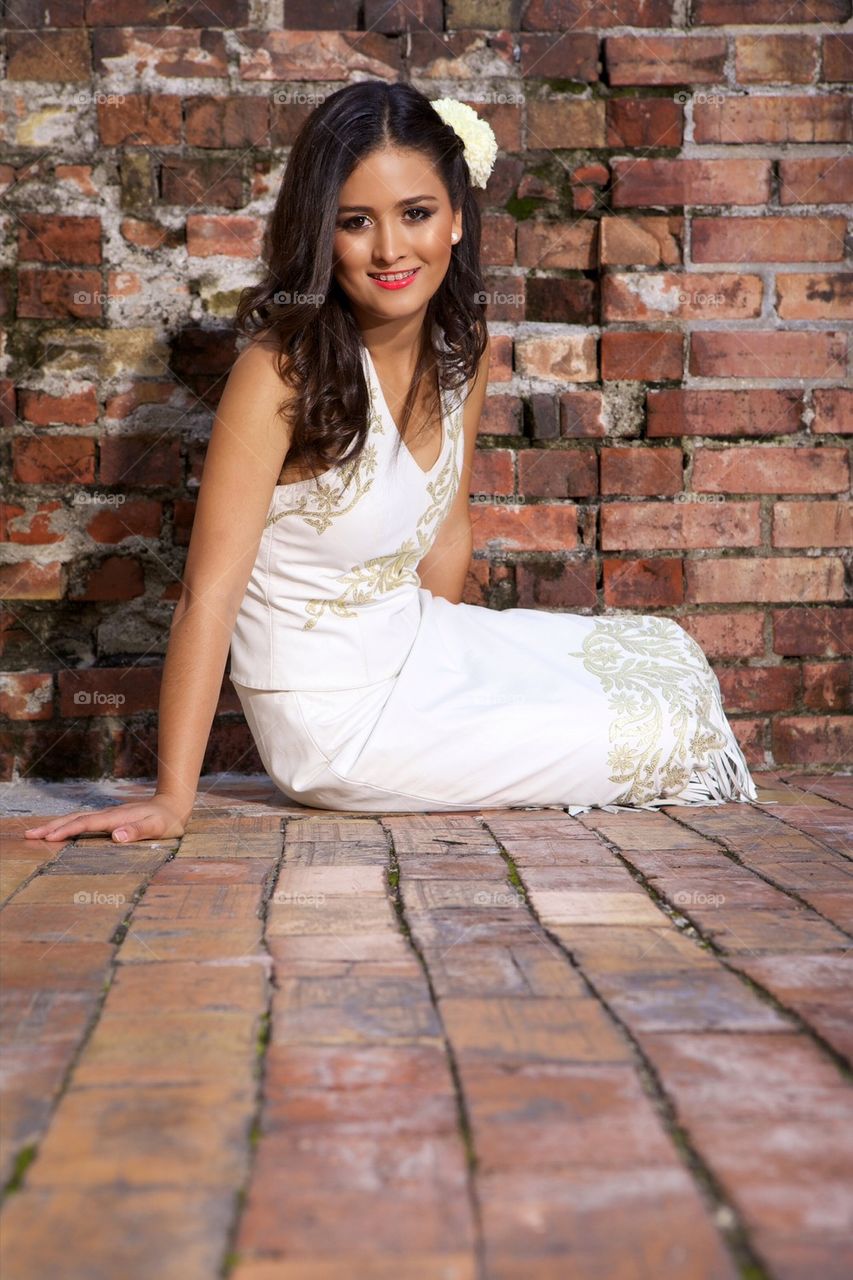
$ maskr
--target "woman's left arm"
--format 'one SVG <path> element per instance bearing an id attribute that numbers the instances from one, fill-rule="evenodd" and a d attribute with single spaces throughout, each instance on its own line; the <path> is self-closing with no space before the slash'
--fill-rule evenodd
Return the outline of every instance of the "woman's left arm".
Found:
<path id="1" fill-rule="evenodd" d="M 470 515 L 470 497 L 473 462 L 480 419 L 485 399 L 490 357 L 490 341 L 487 333 L 487 344 L 480 361 L 474 381 L 463 408 L 464 452 L 458 491 L 446 516 L 439 527 L 432 546 L 416 568 L 422 585 L 434 595 L 443 597 L 454 603 L 460 603 L 471 559 L 473 540 Z"/>

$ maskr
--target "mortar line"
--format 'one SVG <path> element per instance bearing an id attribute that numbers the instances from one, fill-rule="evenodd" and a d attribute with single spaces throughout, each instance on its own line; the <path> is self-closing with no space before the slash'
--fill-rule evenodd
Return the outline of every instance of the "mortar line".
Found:
<path id="1" fill-rule="evenodd" d="M 516 863 L 497 835 L 492 831 L 487 819 L 480 818 L 495 841 L 498 849 L 508 868 L 508 880 L 523 887 L 522 897 L 536 925 L 567 960 L 574 971 L 579 975 L 592 996 L 631 1046 L 636 1059 L 634 1066 L 643 1087 L 689 1174 L 697 1185 L 708 1209 L 711 1222 L 728 1247 L 743 1280 L 775 1280 L 754 1249 L 742 1215 L 737 1211 L 711 1167 L 707 1164 L 678 1119 L 675 1106 L 666 1091 L 652 1062 L 648 1059 L 629 1027 L 600 993 L 566 944 L 543 923 L 530 900 L 526 885 Z"/>
<path id="2" fill-rule="evenodd" d="M 277 974 L 275 963 L 267 941 L 267 927 L 270 903 L 285 860 L 287 827 L 291 819 L 283 817 L 280 826 L 280 847 L 277 858 L 266 875 L 259 913 L 261 928 L 259 943 L 268 957 L 265 980 L 266 990 L 266 1004 L 260 1016 L 261 1027 L 256 1045 L 256 1091 L 249 1129 L 247 1167 L 242 1183 L 234 1193 L 234 1205 L 230 1224 L 226 1229 L 222 1258 L 219 1269 L 220 1280 L 226 1280 L 242 1259 L 236 1248 L 236 1242 L 257 1159 L 257 1150 L 261 1135 L 261 1121 L 267 1098 L 265 1087 L 267 1061 L 272 1028 L 273 1006 Z"/>
<path id="3" fill-rule="evenodd" d="M 170 853 L 152 869 L 146 878 L 139 883 L 123 917 L 115 926 L 106 941 L 113 944 L 114 949 L 107 964 L 98 997 L 54 1095 L 48 1118 L 35 1141 L 26 1143 L 14 1154 L 12 1175 L 0 1189 L 0 1211 L 11 1195 L 28 1188 L 26 1182 L 26 1170 L 36 1161 L 41 1143 L 48 1134 L 58 1109 L 71 1085 L 74 1074 L 81 1058 L 101 1021 L 104 1006 L 114 983 L 122 945 L 129 931 L 134 913 L 142 901 L 151 882 L 163 867 L 176 858 L 180 843 L 179 838 Z M 79 836 L 67 841 L 56 857 L 70 847 L 77 849 Z M 45 947 L 45 953 L 59 943 L 55 942 Z M 14 893 L 8 901 L 13 901 Z"/>
<path id="4" fill-rule="evenodd" d="M 415 954 L 423 970 L 431 1002 L 440 1025 L 445 1053 L 454 1089 L 459 1129 L 465 1152 L 467 1193 L 474 1231 L 474 1258 L 478 1280 L 488 1280 L 485 1258 L 485 1242 L 480 1201 L 475 1177 L 478 1161 L 459 1066 L 442 1014 L 439 1001 L 425 956 L 409 925 L 401 888 L 401 869 L 394 843 L 393 832 L 385 826 L 385 815 L 378 815 L 380 827 L 385 831 L 388 842 L 387 880 L 392 902 L 401 930 Z"/>

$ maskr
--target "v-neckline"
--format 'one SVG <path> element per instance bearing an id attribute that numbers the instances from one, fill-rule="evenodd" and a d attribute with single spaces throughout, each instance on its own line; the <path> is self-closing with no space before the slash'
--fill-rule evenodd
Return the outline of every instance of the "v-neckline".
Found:
<path id="1" fill-rule="evenodd" d="M 409 448 L 401 434 L 388 405 L 373 359 L 367 346 L 363 343 L 364 348 L 378 392 L 381 404 L 390 423 L 400 442 L 402 448 L 413 464 L 424 477 L 429 477 L 435 472 L 444 454 L 447 436 L 446 431 L 446 419 L 444 399 L 440 388 L 439 393 L 441 438 L 440 447 L 436 460 L 429 469 L 424 469 Z"/>

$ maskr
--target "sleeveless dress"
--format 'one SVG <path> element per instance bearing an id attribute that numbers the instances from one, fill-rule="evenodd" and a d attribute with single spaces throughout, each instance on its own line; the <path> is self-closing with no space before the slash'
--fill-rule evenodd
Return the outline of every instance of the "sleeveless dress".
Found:
<path id="1" fill-rule="evenodd" d="M 722 706 L 719 682 L 698 643 L 672 618 L 632 614 L 592 616 L 518 608 L 499 611 L 431 595 L 416 573 L 457 493 L 463 461 L 463 401 L 459 393 L 442 391 L 442 446 L 437 462 L 426 472 L 401 440 L 364 343 L 361 357 L 370 400 L 369 431 L 361 456 L 312 478 L 276 487 L 232 638 L 230 674 L 265 769 L 287 798 L 316 808 L 362 812 L 460 810 L 557 806 L 574 814 L 598 808 L 614 811 L 756 800 L 755 786 Z"/>

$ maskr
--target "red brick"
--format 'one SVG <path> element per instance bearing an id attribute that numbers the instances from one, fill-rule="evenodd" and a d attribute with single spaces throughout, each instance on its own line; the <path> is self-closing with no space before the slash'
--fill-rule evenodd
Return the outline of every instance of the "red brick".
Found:
<path id="1" fill-rule="evenodd" d="M 562 39 L 555 41 L 550 34 L 521 32 L 514 40 L 520 50 L 518 69 L 525 82 L 545 78 L 568 79 L 579 82 L 595 82 L 599 79 L 598 68 L 599 41 L 595 32 L 573 32 L 571 40 Z"/>
<path id="2" fill-rule="evenodd" d="M 560 398 L 560 436 L 571 438 L 601 438 L 607 433 L 603 418 L 602 396 L 600 391 L 581 391 L 563 394 Z"/>
<path id="3" fill-rule="evenodd" d="M 31 510 L 9 504 L 0 504 L 0 536 L 3 540 L 15 543 L 31 545 L 43 545 L 62 541 L 66 535 L 60 530 L 52 527 L 54 515 L 63 509 L 63 503 L 57 500 L 41 503 Z"/>
<path id="4" fill-rule="evenodd" d="M 691 484 L 696 492 L 761 493 L 836 493 L 845 491 L 849 485 L 849 469 L 846 449 L 825 446 L 805 447 L 777 445 L 742 445 L 729 448 L 696 447 Z"/>
<path id="5" fill-rule="evenodd" d="M 683 600 L 682 560 L 676 558 L 653 557 L 655 558 L 628 560 L 603 559 L 604 604 L 609 607 L 643 609 L 679 605 Z"/>
<path id="6" fill-rule="evenodd" d="M 596 359 L 596 340 L 592 334 L 570 334 L 557 336 L 532 336 L 515 339 L 516 369 L 522 376 L 557 379 L 561 382 L 587 382 L 596 380 L 598 373 Z"/>
<path id="7" fill-rule="evenodd" d="M 612 160 L 613 177 L 613 206 L 754 205 L 766 204 L 770 196 L 770 162 L 765 159 L 630 158 Z"/>
<path id="8" fill-rule="evenodd" d="M 773 652 L 785 656 L 840 657 L 853 655 L 853 611 L 846 607 L 837 609 L 829 607 L 793 607 L 772 611 L 773 637 Z"/>
<path id="9" fill-rule="evenodd" d="M 87 520 L 85 528 L 88 534 L 97 542 L 115 544 L 127 537 L 137 537 L 156 538 L 160 532 L 162 517 L 162 503 L 152 499 L 137 499 L 123 500 L 124 495 L 105 495 L 118 501 L 93 504 L 94 512 Z"/>
<path id="10" fill-rule="evenodd" d="M 802 393 L 794 390 L 700 390 L 673 388 L 649 391 L 647 399 L 648 415 L 647 436 L 651 438 L 671 435 L 706 436 L 764 436 L 798 432 L 801 426 Z"/>
<path id="11" fill-rule="evenodd" d="M 601 265 L 636 265 L 663 266 L 680 264 L 682 256 L 683 218 L 678 216 L 635 216 L 604 217 L 600 220 L 599 251 L 599 261 Z"/>
<path id="12" fill-rule="evenodd" d="M 685 500 L 678 502 L 630 503 L 615 502 L 602 505 L 600 513 L 602 550 L 678 550 L 761 545 L 760 508 L 757 502 L 704 502 L 685 494 Z"/>
<path id="13" fill-rule="evenodd" d="M 187 218 L 187 253 L 189 257 L 225 256 L 232 258 L 255 258 L 260 254 L 263 226 L 259 218 L 243 215 L 190 214 Z"/>
<path id="14" fill-rule="evenodd" d="M 624 35 L 607 37 L 604 41 L 604 55 L 611 85 L 668 85 L 714 83 L 723 80 L 727 49 L 726 38 L 719 36 L 707 36 Z"/>
<path id="15" fill-rule="evenodd" d="M 595 564 L 589 560 L 564 562 L 559 560 L 549 564 L 535 563 L 518 563 L 515 568 L 517 606 L 524 608 L 559 609 L 593 609 L 597 601 Z"/>
<path id="16" fill-rule="evenodd" d="M 799 34 L 751 34 L 735 37 L 735 78 L 740 84 L 808 83 L 812 81 L 817 65 L 818 42 L 814 36 Z"/>
<path id="17" fill-rule="evenodd" d="M 90 484 L 94 483 L 95 457 L 95 441 L 89 437 L 46 434 L 21 436 L 16 437 L 13 442 L 13 478 L 23 483 L 44 484 L 60 483 L 65 484 Z"/>
<path id="18" fill-rule="evenodd" d="M 678 621 L 697 641 L 709 658 L 726 659 L 764 656 L 765 646 L 763 634 L 764 626 L 764 612 L 738 612 L 717 612 L 708 615 L 694 614 L 680 616 Z"/>
<path id="19" fill-rule="evenodd" d="M 824 379 L 845 377 L 847 335 L 825 331 L 771 331 L 743 330 L 736 332 L 721 332 L 701 331 L 691 334 L 690 373 L 697 376 L 771 378 L 813 378 Z"/>
<path id="20" fill-rule="evenodd" d="M 596 325 L 599 319 L 598 289 L 597 282 L 584 278 L 528 276 L 521 284 L 519 294 L 525 297 L 524 318 L 533 323 Z M 512 305 L 500 308 L 504 317 L 509 318 L 510 313 L 516 314 L 517 308 Z M 489 305 L 489 316 L 497 315 L 493 300 Z M 501 287 L 494 278 L 488 282 L 488 288 Z M 505 292 L 507 286 L 507 280 L 502 287 Z"/>
<path id="21" fill-rule="evenodd" d="M 53 318 L 98 319 L 102 318 L 104 300 L 100 272 L 94 271 L 29 268 L 19 272 L 16 314 L 17 318 Z"/>
<path id="22" fill-rule="evenodd" d="M 728 273 L 704 274 L 696 273 L 614 272 L 605 276 L 603 282 L 602 311 L 605 322 L 653 319 L 750 319 L 760 316 L 763 284 L 759 276 Z"/>
<path id="23" fill-rule="evenodd" d="M 693 219 L 691 237 L 691 256 L 694 263 L 715 262 L 774 262 L 839 261 L 843 258 L 846 221 L 843 217 L 803 217 L 769 216 L 765 217 L 698 217 Z"/>
<path id="24" fill-rule="evenodd" d="M 527 147 L 534 151 L 541 149 L 588 148 L 602 147 L 606 145 L 606 110 L 604 100 L 571 97 L 553 97 L 543 100 L 529 99 L 527 106 Z"/>
<path id="25" fill-rule="evenodd" d="M 527 497 L 550 498 L 581 497 L 594 497 L 598 491 L 598 466 L 594 449 L 580 447 L 569 449 L 523 449 L 518 451 L 518 493 Z"/>
<path id="26" fill-rule="evenodd" d="M 853 717 L 847 715 L 835 717 L 829 716 L 820 717 L 794 716 L 774 719 L 772 727 L 772 752 L 777 765 L 799 764 L 812 765 L 827 765 L 836 769 L 847 766 L 853 755 Z"/>
<path id="27" fill-rule="evenodd" d="M 482 239 L 481 248 L 484 262 L 490 265 L 513 266 L 516 260 L 515 250 L 517 223 L 508 213 L 500 212 L 490 213 L 485 210 L 482 222 Z"/>
<path id="28" fill-rule="evenodd" d="M 530 219 L 520 223 L 517 230 L 517 261 L 520 266 L 548 269 L 553 268 L 586 270 L 595 268 L 595 224 L 588 220 L 573 223 L 562 221 L 552 222 Z"/>
<path id="29" fill-rule="evenodd" d="M 639 27 L 667 27 L 672 17 L 670 0 L 647 0 L 639 6 L 634 0 L 561 0 L 561 4 L 554 4 L 552 0 L 529 0 L 524 12 L 524 24 L 527 29 L 543 31 L 558 30 L 562 33 L 586 28 L 594 29 L 628 25 Z"/>
<path id="30" fill-rule="evenodd" d="M 509 449 L 500 449 L 476 450 L 474 455 L 470 493 L 480 498 L 490 495 L 511 495 L 514 491 L 514 479 L 513 452 Z"/>
<path id="31" fill-rule="evenodd" d="M 683 137 L 683 107 L 680 103 L 668 98 L 612 98 L 607 100 L 607 126 L 606 143 L 607 147 L 648 149 L 658 147 L 680 147 Z"/>
<path id="32" fill-rule="evenodd" d="M 675 447 L 633 448 L 605 447 L 601 451 L 601 494 L 625 494 L 640 496 L 679 493 L 682 488 L 682 450 Z"/>
<path id="33" fill-rule="evenodd" d="M 51 719 L 53 712 L 53 676 L 49 673 L 20 672 L 0 674 L 0 714 L 15 720 L 38 720 Z"/>
<path id="34" fill-rule="evenodd" d="M 602 193 L 610 180 L 610 171 L 604 163 L 595 161 L 583 164 L 571 170 L 570 175 L 572 207 L 576 212 L 592 210 L 604 204 Z"/>
<path id="35" fill-rule="evenodd" d="M 448 46 L 456 43 L 458 55 L 462 57 L 468 46 L 450 35 L 436 45 L 434 20 L 421 40 L 417 28 L 410 34 L 408 48 L 409 68 L 402 68 L 399 43 L 372 30 L 373 22 L 369 20 L 367 32 L 354 32 L 355 18 L 352 10 L 346 11 L 348 19 L 342 33 L 330 30 L 322 31 L 320 39 L 306 38 L 304 29 L 245 31 L 241 32 L 239 70 L 240 80 L 311 81 L 346 81 L 352 73 L 353 56 L 366 74 L 370 69 L 391 79 L 409 70 L 413 74 L 430 74 L 429 61 L 443 62 L 454 54 Z M 328 10 L 306 4 L 304 24 L 311 31 L 316 24 L 323 26 Z M 248 12 L 234 26 L 248 26 Z M 291 7 L 288 8 L 287 26 L 294 26 Z"/>
<path id="36" fill-rule="evenodd" d="M 838 82 L 846 84 L 853 80 L 853 35 L 839 32 L 827 35 L 823 39 L 823 73 L 821 78 L 827 82 Z"/>
<path id="37" fill-rule="evenodd" d="M 746 14 L 743 0 L 695 0 L 692 13 L 693 24 L 702 26 L 743 24 L 745 17 L 751 25 L 778 23 L 808 23 L 842 21 L 849 17 L 849 0 L 751 0 Z"/>
<path id="38" fill-rule="evenodd" d="M 192 96 L 186 100 L 186 141 L 191 147 L 241 149 L 253 147 L 269 146 L 269 121 L 270 101 L 267 97 L 241 94 L 233 97 Z"/>
<path id="39" fill-rule="evenodd" d="M 838 387 L 836 388 L 816 388 L 813 393 L 814 416 L 811 426 L 812 433 L 823 433 L 848 434 L 853 432 L 853 389 Z"/>
<path id="40" fill-rule="evenodd" d="M 99 217 L 46 214 L 23 210 L 18 213 L 18 257 L 21 262 L 41 262 L 60 265 L 71 263 L 82 264 L 98 264 L 102 261 L 101 244 L 101 221 Z"/>
<path id="41" fill-rule="evenodd" d="M 780 201 L 782 205 L 802 204 L 806 205 L 843 203 L 849 199 L 849 193 L 853 186 L 853 155 L 826 156 L 780 159 Z"/>
<path id="42" fill-rule="evenodd" d="M 796 667 L 770 667 L 726 668 L 717 672 L 724 706 L 728 712 L 741 713 L 767 713 L 790 710 L 796 705 L 800 692 L 800 670 Z"/>
<path id="43" fill-rule="evenodd" d="M 127 487 L 160 487 L 175 488 L 181 481 L 180 442 L 166 435 L 156 436 L 104 436 L 100 445 L 100 481 L 108 485 L 121 485 Z"/>
<path id="44" fill-rule="evenodd" d="M 813 319 L 837 321 L 853 319 L 853 272 L 793 273 L 784 272 L 776 275 L 777 313 L 784 319 Z"/>
<path id="45" fill-rule="evenodd" d="M 99 411 L 96 388 L 90 385 L 80 391 L 64 395 L 52 395 L 42 391 L 25 388 L 19 388 L 19 415 L 21 419 L 38 427 L 58 425 L 87 426 L 97 421 Z"/>
<path id="46" fill-rule="evenodd" d="M 683 338 L 681 334 L 673 331 L 647 331 L 623 332 L 605 331 L 601 337 L 601 375 L 604 380 L 626 380 L 659 381 L 680 379 L 683 369 Z"/>
<path id="47" fill-rule="evenodd" d="M 58 676 L 59 690 L 59 714 L 65 717 L 113 715 L 127 716 L 146 711 L 157 711 L 162 670 L 154 667 L 134 666 L 123 668 L 92 668 L 61 671 Z"/>
<path id="48" fill-rule="evenodd" d="M 34 599 L 57 600 L 62 598 L 64 587 L 64 567 L 61 562 L 55 561 L 44 564 L 30 563 L 11 564 L 0 566 L 0 598 L 13 599 Z"/>
<path id="49" fill-rule="evenodd" d="M 70 598 L 78 600 L 119 600 L 132 599 L 144 593 L 144 576 L 141 562 L 130 557 L 112 556 L 105 559 L 87 573 L 81 587 L 70 593 Z"/>
<path id="50" fill-rule="evenodd" d="M 521 403 L 517 396 L 490 396 L 486 400 L 479 430 L 482 435 L 492 434 L 497 436 L 522 434 L 521 413 Z"/>
<path id="51" fill-rule="evenodd" d="M 844 566 L 840 558 L 776 557 L 749 556 L 706 559 L 686 562 L 687 598 L 691 603 L 778 602 L 802 603 L 806 601 L 821 602 L 844 599 Z"/>
<path id="52" fill-rule="evenodd" d="M 694 110 L 694 139 L 696 143 L 825 143 L 849 141 L 853 138 L 848 104 L 840 97 L 786 96 L 746 97 L 738 95 L 718 101 L 696 103 Z"/>
<path id="53" fill-rule="evenodd" d="M 228 57 L 223 32 L 204 29 L 200 22 L 197 30 L 184 30 L 174 27 L 163 29 L 154 25 L 148 30 L 143 27 L 95 27 L 93 32 L 95 67 L 96 71 L 109 74 L 113 67 L 121 64 L 110 60 L 132 61 L 135 74 L 139 79 L 151 77 L 228 77 Z"/>
<path id="54" fill-rule="evenodd" d="M 570 550 L 577 546 L 577 507 L 571 503 L 559 504 L 539 503 L 534 505 L 478 504 L 472 513 L 472 525 L 474 536 L 473 552 L 500 553 L 510 550 L 547 552 Z"/>
<path id="55" fill-rule="evenodd" d="M 853 545 L 853 505 L 849 502 L 775 502 L 773 509 L 772 545 L 776 547 L 848 547 Z"/>
<path id="56" fill-rule="evenodd" d="M 851 704 L 851 664 L 847 662 L 828 662 L 826 663 L 807 663 L 803 665 L 803 706 L 811 710 L 837 712 L 841 714 L 849 711 Z"/>
<path id="57" fill-rule="evenodd" d="M 202 156 L 182 157 L 175 156 L 163 160 L 161 167 L 161 197 L 164 204 L 171 204 L 193 208 L 207 204 L 238 210 L 244 203 L 242 166 L 236 165 L 231 157 Z M 130 240 L 140 240 L 142 233 L 130 224 L 128 228 Z"/>
<path id="58" fill-rule="evenodd" d="M 153 147 L 178 145 L 182 142 L 181 129 L 182 98 L 178 95 L 149 93 L 137 94 L 117 94 L 118 101 L 97 101 L 98 124 L 101 143 L 105 146 Z"/>
<path id="59" fill-rule="evenodd" d="M 88 33 L 83 28 L 62 30 L 7 31 L 6 52 L 7 56 L 6 75 L 11 82 L 79 83 L 89 81 L 92 71 Z"/>

